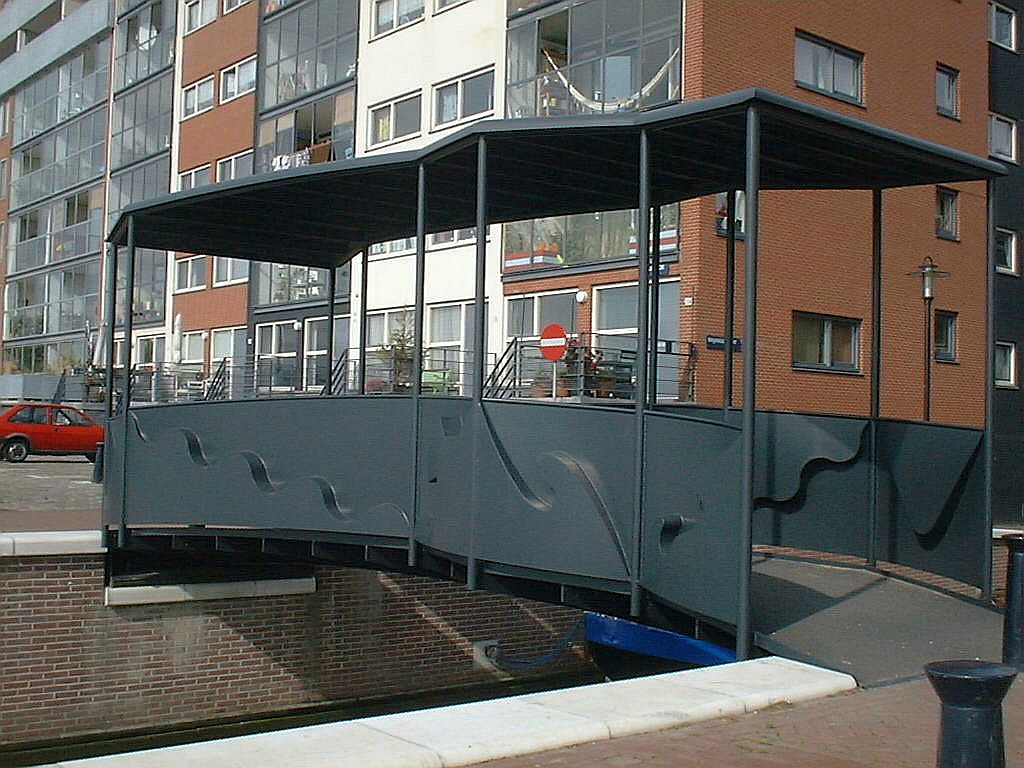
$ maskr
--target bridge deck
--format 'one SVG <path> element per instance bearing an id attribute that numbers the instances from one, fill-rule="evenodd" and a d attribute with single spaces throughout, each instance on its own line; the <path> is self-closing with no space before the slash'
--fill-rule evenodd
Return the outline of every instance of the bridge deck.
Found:
<path id="1" fill-rule="evenodd" d="M 952 595 L 865 570 L 766 557 L 754 563 L 752 583 L 752 622 L 758 645 L 775 654 L 808 661 L 850 674 L 865 688 L 921 675 L 923 666 L 930 661 L 954 658 L 1001 659 L 1002 615 L 997 611 Z"/>

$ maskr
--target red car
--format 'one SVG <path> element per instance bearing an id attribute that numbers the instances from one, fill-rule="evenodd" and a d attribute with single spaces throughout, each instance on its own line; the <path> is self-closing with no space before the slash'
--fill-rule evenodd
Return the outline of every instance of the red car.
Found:
<path id="1" fill-rule="evenodd" d="M 16 405 L 0 413 L 0 458 L 10 462 L 23 462 L 30 453 L 56 455 L 84 454 L 90 461 L 95 460 L 97 443 L 104 441 L 104 428 L 94 420 L 78 409 L 67 405 L 25 403 Z"/>

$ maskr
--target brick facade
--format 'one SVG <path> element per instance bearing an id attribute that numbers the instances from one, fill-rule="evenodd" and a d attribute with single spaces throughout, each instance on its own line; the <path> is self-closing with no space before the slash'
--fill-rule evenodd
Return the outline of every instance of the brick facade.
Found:
<path id="1" fill-rule="evenodd" d="M 110 608 L 104 605 L 104 559 L 101 554 L 0 558 L 0 746 L 145 728 L 164 728 L 196 722 L 283 712 L 310 706 L 496 682 L 496 673 L 474 666 L 472 642 L 495 639 L 509 657 L 538 658 L 563 639 L 580 615 L 573 610 L 466 590 L 464 586 L 400 575 L 327 567 L 316 568 L 316 594 Z M 583 670 L 583 656 L 574 653 L 527 671 L 533 676 Z"/>

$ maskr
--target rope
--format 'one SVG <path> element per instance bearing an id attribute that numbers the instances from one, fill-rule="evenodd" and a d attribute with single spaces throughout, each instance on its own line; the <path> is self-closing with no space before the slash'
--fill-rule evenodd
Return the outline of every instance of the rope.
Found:
<path id="1" fill-rule="evenodd" d="M 550 663 L 560 655 L 569 651 L 576 636 L 584 626 L 584 617 L 581 616 L 569 629 L 563 638 L 559 641 L 547 652 L 538 657 L 530 659 L 505 656 L 499 644 L 488 649 L 487 656 L 496 666 L 507 671 L 540 666 Z"/>

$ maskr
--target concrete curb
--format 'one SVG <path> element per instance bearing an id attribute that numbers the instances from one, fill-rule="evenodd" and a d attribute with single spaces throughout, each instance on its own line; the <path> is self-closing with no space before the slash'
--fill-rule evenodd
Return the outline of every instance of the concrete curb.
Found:
<path id="1" fill-rule="evenodd" d="M 183 765 L 200 765 L 206 768 L 235 768 L 242 765 L 271 765 L 290 768 L 449 768 L 656 730 L 753 711 L 776 704 L 803 701 L 853 690 L 857 682 L 849 676 L 776 656 L 751 661 L 642 678 L 280 731 L 54 764 L 50 768 L 178 768 Z"/>
<path id="2" fill-rule="evenodd" d="M 82 531 L 56 531 L 0 533 L 0 557 L 37 556 L 64 554 L 101 554 L 107 552 L 103 543 L 102 530 L 84 530 Z"/>

